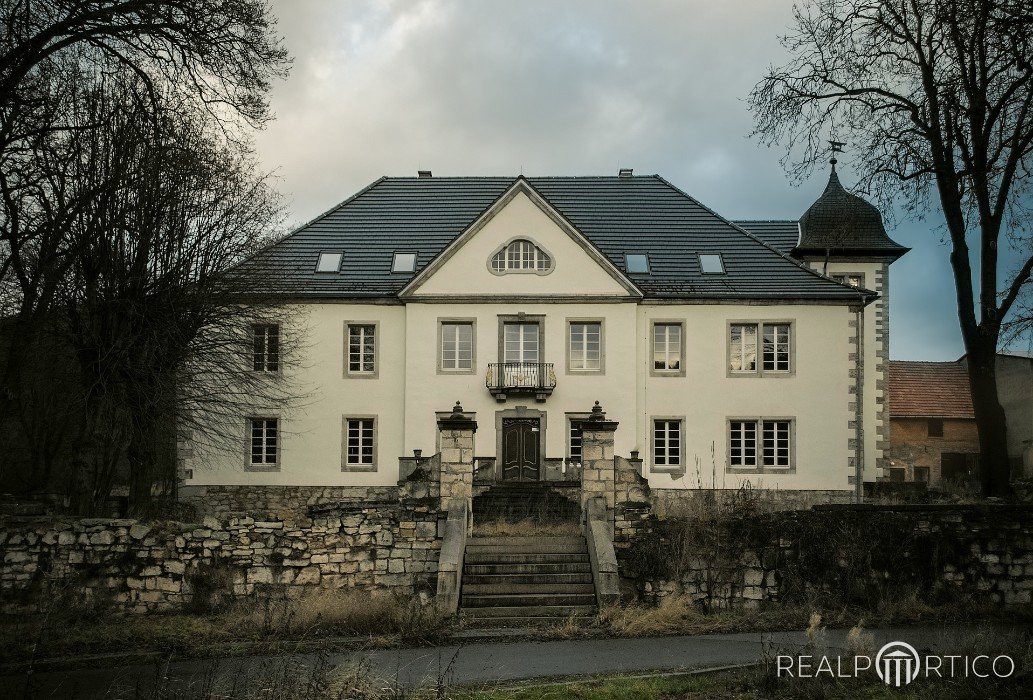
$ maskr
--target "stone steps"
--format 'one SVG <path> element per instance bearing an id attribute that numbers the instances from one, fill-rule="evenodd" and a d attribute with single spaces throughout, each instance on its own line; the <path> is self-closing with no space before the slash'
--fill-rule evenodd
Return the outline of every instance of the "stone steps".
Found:
<path id="1" fill-rule="evenodd" d="M 577 488 L 549 486 L 547 482 L 502 482 L 494 485 L 473 499 L 473 512 L 475 521 L 481 522 L 494 519 L 513 520 L 531 519 L 541 522 L 577 522 L 580 518 L 580 506 Z"/>
<path id="2" fill-rule="evenodd" d="M 463 580 L 460 598 L 461 612 L 474 623 L 495 626 L 523 626 L 557 622 L 571 616 L 589 617 L 596 613 L 596 598 L 586 541 L 583 537 L 473 537 L 468 540 L 463 567 Z"/>

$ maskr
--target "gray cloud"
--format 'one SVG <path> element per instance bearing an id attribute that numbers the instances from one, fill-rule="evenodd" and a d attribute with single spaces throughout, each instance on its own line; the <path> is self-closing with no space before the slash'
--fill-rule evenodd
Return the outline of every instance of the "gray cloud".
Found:
<path id="1" fill-rule="evenodd" d="M 824 173 L 796 189 L 790 186 L 778 163 L 779 151 L 765 149 L 747 138 L 753 124 L 743 99 L 768 65 L 784 57 L 776 36 L 791 20 L 791 0 L 575 2 L 425 0 L 385 2 L 328 2 L 324 0 L 277 0 L 272 4 L 295 63 L 290 80 L 275 87 L 271 102 L 277 118 L 256 140 L 263 166 L 277 172 L 297 223 L 313 217 L 382 175 L 404 175 L 428 168 L 441 175 L 602 174 L 633 166 L 640 173 L 659 173 L 727 217 L 797 218 L 824 188 Z M 899 226 L 891 235 L 915 250 L 894 266 L 892 301 L 894 357 L 952 359 L 961 353 L 947 254 L 925 223 Z M 847 156 L 843 176 L 850 180 Z"/>

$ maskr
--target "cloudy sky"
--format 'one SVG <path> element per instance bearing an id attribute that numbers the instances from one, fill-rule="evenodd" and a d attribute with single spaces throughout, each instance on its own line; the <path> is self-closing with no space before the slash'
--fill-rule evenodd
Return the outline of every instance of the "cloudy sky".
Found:
<path id="1" fill-rule="evenodd" d="M 744 99 L 768 66 L 785 58 L 777 38 L 790 23 L 792 0 L 669 0 L 603 1 L 399 0 L 394 2 L 277 0 L 272 4 L 294 62 L 291 78 L 275 87 L 271 102 L 277 118 L 256 140 L 263 166 L 277 174 L 293 222 L 300 223 L 324 211 L 381 175 L 414 175 L 417 169 L 431 169 L 437 175 L 614 175 L 619 167 L 633 167 L 637 174 L 658 173 L 728 218 L 798 218 L 824 188 L 828 171 L 820 171 L 796 188 L 789 182 L 779 164 L 780 151 L 764 148 L 748 137 L 753 124 Z M 947 253 L 937 220 L 900 223 L 889 233 L 913 251 L 893 265 L 891 286 L 892 356 L 898 359 L 956 359 L 962 352 Z M 851 184 L 848 152 L 839 165 L 844 184 Z"/>

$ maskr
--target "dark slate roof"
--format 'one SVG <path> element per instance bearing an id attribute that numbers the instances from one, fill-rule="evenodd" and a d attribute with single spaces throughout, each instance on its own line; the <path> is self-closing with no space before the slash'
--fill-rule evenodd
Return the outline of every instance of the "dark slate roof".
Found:
<path id="1" fill-rule="evenodd" d="M 790 254 L 797 247 L 799 236 L 799 222 L 794 220 L 749 220 L 745 221 L 733 221 L 733 223 L 761 240 L 782 253 Z"/>
<path id="2" fill-rule="evenodd" d="M 528 183 L 621 270 L 625 272 L 624 253 L 648 253 L 652 273 L 627 275 L 649 298 L 707 298 L 856 300 L 858 292 L 811 271 L 722 218 L 657 175 L 628 177 L 555 177 L 527 178 Z M 390 273 L 393 252 L 402 251 L 418 252 L 416 274 L 519 179 L 512 177 L 382 178 L 256 256 L 249 265 L 267 270 L 275 285 L 264 291 L 296 297 L 374 298 L 395 296 L 414 275 Z M 341 273 L 315 273 L 319 251 L 344 251 Z M 701 273 L 697 253 L 722 253 L 727 275 L 705 275 Z"/>
<path id="3" fill-rule="evenodd" d="M 823 193 L 800 218 L 800 238 L 795 254 L 822 253 L 829 250 L 843 254 L 874 254 L 898 257 L 910 250 L 890 239 L 885 230 L 880 212 L 875 206 L 860 197 L 848 192 L 842 185 L 833 165 L 829 181 Z"/>
<path id="4" fill-rule="evenodd" d="M 974 418 L 968 374 L 964 362 L 889 361 L 888 390 L 890 417 L 953 418 Z"/>

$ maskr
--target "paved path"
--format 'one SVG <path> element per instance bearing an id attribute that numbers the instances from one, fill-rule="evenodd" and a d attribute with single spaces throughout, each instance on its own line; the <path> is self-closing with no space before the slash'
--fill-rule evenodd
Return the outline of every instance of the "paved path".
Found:
<path id="1" fill-rule="evenodd" d="M 448 685 L 464 685 L 560 677 L 652 671 L 675 671 L 760 662 L 765 654 L 790 653 L 808 642 L 803 632 L 726 634 L 653 638 L 491 643 L 482 642 L 417 649 L 358 651 L 320 657 L 314 654 L 279 657 L 254 657 L 176 662 L 161 670 L 152 665 L 39 673 L 33 677 L 33 697 L 88 698 L 104 697 L 113 686 L 132 689 L 128 697 L 148 697 L 158 673 L 167 673 L 166 687 L 176 691 L 177 697 L 202 687 L 240 688 L 243 679 L 278 677 L 308 678 L 314 666 L 321 663 L 344 669 L 361 666 L 385 687 L 434 686 L 439 680 Z M 873 629 L 876 648 L 891 640 L 907 641 L 917 648 L 951 652 L 952 641 L 972 636 L 973 627 L 926 627 Z M 22 697 L 25 676 L 0 678 L 0 697 Z M 829 655 L 845 649 L 845 630 L 825 632 Z M 1015 627 L 1008 632 L 1030 632 L 1030 627 Z"/>

